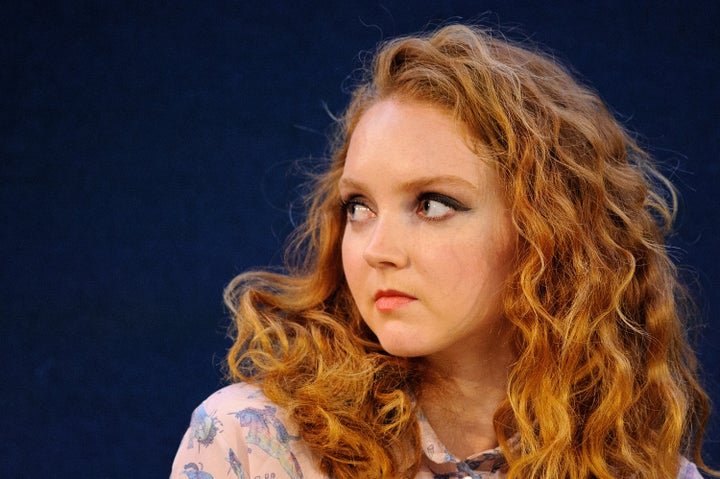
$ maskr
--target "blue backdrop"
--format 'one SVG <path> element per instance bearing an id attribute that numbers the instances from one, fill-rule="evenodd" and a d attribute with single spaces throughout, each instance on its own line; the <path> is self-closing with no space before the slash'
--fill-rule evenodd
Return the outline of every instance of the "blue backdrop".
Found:
<path id="1" fill-rule="evenodd" d="M 596 87 L 629 128 L 638 132 L 682 192 L 682 205 L 672 249 L 698 294 L 704 327 L 699 329 L 699 350 L 708 386 L 720 403 L 719 358 L 720 269 L 717 264 L 720 131 L 720 3 L 715 1 L 619 2 L 442 1 L 327 2 L 280 1 L 154 2 L 104 1 L 24 2 L 3 6 L 0 18 L 0 307 L 2 376 L 0 446 L 4 477 L 165 477 L 193 406 L 222 384 L 219 364 L 229 343 L 223 334 L 228 321 L 221 300 L 222 289 L 233 276 L 248 268 L 278 264 L 297 194 L 294 162 L 306 164 L 323 155 L 331 112 L 340 112 L 347 100 L 346 82 L 359 63 L 359 53 L 385 38 L 417 30 L 440 20 L 482 18 L 511 32 L 518 28 L 534 41 L 547 45 Z M 716 466 L 720 465 L 720 430 L 716 416 L 706 449 Z"/>

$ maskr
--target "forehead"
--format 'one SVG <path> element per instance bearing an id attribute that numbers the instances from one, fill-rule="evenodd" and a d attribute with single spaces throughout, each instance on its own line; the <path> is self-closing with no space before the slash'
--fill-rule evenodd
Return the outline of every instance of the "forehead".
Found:
<path id="1" fill-rule="evenodd" d="M 410 176 L 456 175 L 479 187 L 483 181 L 482 166 L 489 157 L 482 154 L 482 149 L 476 146 L 472 148 L 470 138 L 464 125 L 456 120 L 446 111 L 434 106 L 414 101 L 387 99 L 374 104 L 361 117 L 350 139 L 344 167 L 343 177 L 365 176 L 375 174 L 391 177 L 395 175 Z"/>

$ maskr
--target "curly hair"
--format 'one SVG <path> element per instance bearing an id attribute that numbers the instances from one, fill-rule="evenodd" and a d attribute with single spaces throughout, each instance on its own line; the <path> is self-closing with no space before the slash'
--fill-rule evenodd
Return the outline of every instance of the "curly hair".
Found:
<path id="1" fill-rule="evenodd" d="M 299 424 L 302 438 L 320 459 L 323 471 L 335 478 L 414 476 L 421 458 L 415 399 L 423 375 L 423 360 L 399 358 L 385 354 L 359 315 L 343 275 L 340 248 L 345 219 L 337 189 L 349 141 L 361 115 L 372 105 L 389 97 L 424 102 L 447 111 L 466 126 L 473 142 L 492 153 L 519 238 L 518 259 L 504 298 L 504 314 L 513 327 L 514 362 L 509 373 L 507 396 L 494 415 L 496 435 L 509 463 L 508 478 L 675 478 L 680 453 L 690 456 L 703 468 L 700 446 L 709 410 L 708 399 L 698 381 L 696 359 L 686 337 L 685 295 L 665 246 L 676 203 L 675 191 L 594 92 L 546 54 L 513 43 L 478 26 L 448 25 L 434 32 L 395 39 L 380 45 L 365 78 L 355 87 L 349 107 L 339 122 L 334 152 L 328 170 L 316 177 L 308 199 L 306 220 L 293 235 L 285 272 L 249 272 L 236 277 L 226 290 L 226 300 L 234 316 L 234 343 L 227 357 L 230 380 L 255 382 Z"/>

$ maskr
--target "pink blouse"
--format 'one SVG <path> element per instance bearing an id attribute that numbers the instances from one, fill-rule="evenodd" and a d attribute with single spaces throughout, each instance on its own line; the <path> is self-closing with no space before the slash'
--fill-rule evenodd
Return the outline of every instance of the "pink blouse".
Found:
<path id="1" fill-rule="evenodd" d="M 282 409 L 271 403 L 257 386 L 243 383 L 236 383 L 215 392 L 194 411 L 189 427 L 183 438 L 172 467 L 171 479 L 330 479 L 319 471 L 317 459 L 299 437 L 297 428 Z M 424 460 L 416 479 L 504 479 L 504 458 L 498 449 L 481 452 L 461 461 L 448 452 L 438 439 L 426 419 L 420 416 Z M 677 479 L 702 479 L 693 463 L 682 459 Z"/>

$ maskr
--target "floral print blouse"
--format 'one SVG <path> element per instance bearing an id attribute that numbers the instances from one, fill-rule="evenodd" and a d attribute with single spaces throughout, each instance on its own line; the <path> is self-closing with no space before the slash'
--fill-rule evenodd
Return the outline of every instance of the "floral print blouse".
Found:
<path id="1" fill-rule="evenodd" d="M 257 386 L 238 382 L 215 392 L 194 411 L 189 427 L 183 438 L 172 467 L 171 479 L 331 479 L 319 470 L 316 459 L 300 438 L 297 429 L 282 409 L 271 403 Z M 419 416 L 425 461 L 415 479 L 501 479 L 505 477 L 505 460 L 498 449 L 488 450 L 461 460 L 454 458 L 439 441 L 426 419 Z M 682 459 L 677 479 L 702 479 L 694 464 Z"/>

